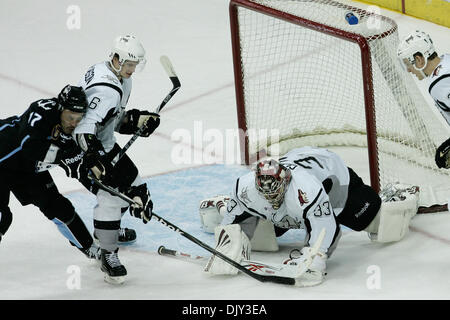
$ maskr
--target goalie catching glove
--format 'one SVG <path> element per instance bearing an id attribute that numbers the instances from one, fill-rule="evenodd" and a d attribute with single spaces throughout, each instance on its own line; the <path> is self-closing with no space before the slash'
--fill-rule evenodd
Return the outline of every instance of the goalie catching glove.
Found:
<path id="1" fill-rule="evenodd" d="M 156 113 L 150 112 L 143 110 L 132 109 L 126 112 L 127 121 L 122 124 L 120 128 L 119 133 L 124 134 L 134 134 L 138 132 L 142 128 L 144 129 L 140 135 L 142 137 L 147 137 L 151 135 L 156 129 L 160 123 L 160 116 Z"/>
<path id="2" fill-rule="evenodd" d="M 138 186 L 132 186 L 126 194 L 129 197 L 133 199 L 136 203 L 129 206 L 130 213 L 132 216 L 142 219 L 144 224 L 151 220 L 153 207 L 153 203 L 150 197 L 150 194 L 145 184 L 142 184 Z"/>
<path id="3" fill-rule="evenodd" d="M 293 252 L 298 252 L 297 250 L 292 252 L 291 251 L 290 258 L 282 263 L 285 264 L 296 267 L 295 274 L 294 276 L 296 280 L 296 286 L 305 287 L 314 286 L 319 284 L 323 282 L 326 274 L 326 268 L 327 254 L 320 252 L 314 253 L 313 248 L 309 247 L 303 247 L 300 252 L 300 256 L 294 257 Z"/>
<path id="4" fill-rule="evenodd" d="M 436 165 L 440 168 L 444 168 L 449 169 L 450 167 L 450 139 L 448 139 L 439 146 L 436 151 L 435 158 Z"/>

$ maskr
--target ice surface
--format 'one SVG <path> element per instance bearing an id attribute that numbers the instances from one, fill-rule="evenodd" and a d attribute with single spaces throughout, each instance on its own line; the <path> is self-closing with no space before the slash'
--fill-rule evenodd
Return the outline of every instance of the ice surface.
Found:
<path id="1" fill-rule="evenodd" d="M 77 1 L 81 19 L 80 29 L 67 29 L 68 8 L 74 3 L 67 1 L 23 1 L 1 0 L 0 5 L 0 32 L 2 40 L 0 51 L 0 91 L 2 99 L 1 118 L 20 113 L 34 100 L 55 95 L 66 83 L 76 83 L 89 66 L 106 58 L 109 45 L 114 37 L 123 33 L 134 33 L 142 40 L 149 54 L 147 68 L 135 76 L 133 92 L 129 102 L 130 107 L 154 109 L 172 87 L 158 61 L 160 55 L 168 54 L 180 76 L 182 88 L 161 113 L 162 122 L 156 133 L 148 139 L 140 138 L 128 151 L 148 183 L 155 203 L 155 212 L 206 243 L 213 246 L 213 235 L 201 232 L 197 208 L 200 199 L 231 191 L 234 178 L 245 171 L 244 167 L 224 165 L 224 153 L 216 152 L 211 156 L 205 131 L 216 128 L 224 134 L 227 129 L 237 129 L 227 0 L 211 0 L 119 1 Z M 152 220 L 147 226 L 126 214 L 122 225 L 134 227 L 138 233 L 137 243 L 120 249 L 120 257 L 130 273 L 124 286 L 113 287 L 105 282 L 97 264 L 86 259 L 61 236 L 53 223 L 49 221 L 33 206 L 22 207 L 13 196 L 10 206 L 14 215 L 13 225 L 0 244 L 0 299 L 146 299 L 159 300 L 250 299 L 254 300 L 353 299 L 450 299 L 449 213 L 418 215 L 413 219 L 410 232 L 403 242 L 385 245 L 371 243 L 365 234 L 346 231 L 333 256 L 329 259 L 327 280 L 321 285 L 311 288 L 299 288 L 259 282 L 244 275 L 232 277 L 210 277 L 202 273 L 202 265 L 160 256 L 155 251 L 161 245 L 205 256 L 206 251 Z M 84 191 L 78 182 L 66 178 L 61 170 L 55 169 L 52 173 L 60 190 L 69 197 L 88 226 L 92 229 L 92 212 L 96 198 Z M 396 19 L 401 37 L 416 27 L 429 32 L 440 52 L 450 52 L 449 29 L 383 9 L 382 13 Z M 302 233 L 291 231 L 283 238 L 280 253 L 254 253 L 254 259 L 279 263 L 302 238 Z M 178 142 L 170 138 L 180 128 L 191 132 L 192 140 L 183 142 L 191 153 L 189 163 L 175 164 L 171 154 Z M 71 287 L 72 270 L 80 270 L 81 282 L 79 289 Z M 380 286 L 373 286 L 374 274 L 379 275 Z M 218 164 L 206 165 L 205 161 L 207 155 Z M 130 137 L 122 136 L 117 139 L 122 146 Z M 201 126 L 200 138 L 194 139 L 200 122 Z M 352 157 L 350 152 L 340 150 L 345 157 Z M 419 85 L 426 96 L 424 83 Z M 365 160 L 355 157 L 356 162 Z"/>

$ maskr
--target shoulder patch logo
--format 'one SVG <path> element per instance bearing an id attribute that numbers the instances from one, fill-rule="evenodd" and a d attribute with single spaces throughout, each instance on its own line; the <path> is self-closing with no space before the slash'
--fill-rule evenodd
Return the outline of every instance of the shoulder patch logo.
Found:
<path id="1" fill-rule="evenodd" d="M 440 71 L 442 67 L 442 65 L 440 65 L 437 67 L 436 68 L 433 73 L 433 76 L 438 76 Z"/>
<path id="2" fill-rule="evenodd" d="M 88 70 L 85 75 L 85 81 L 86 85 L 88 85 L 94 77 L 94 68 L 96 67 L 92 66 L 88 69 Z"/>
<path id="3" fill-rule="evenodd" d="M 305 193 L 300 189 L 298 189 L 298 198 L 301 206 L 302 205 L 303 205 L 309 202 L 308 197 L 307 199 L 306 193 Z"/>
<path id="4" fill-rule="evenodd" d="M 60 136 L 62 129 L 60 124 L 58 124 L 54 126 L 52 130 L 51 137 L 52 140 L 58 140 Z"/>

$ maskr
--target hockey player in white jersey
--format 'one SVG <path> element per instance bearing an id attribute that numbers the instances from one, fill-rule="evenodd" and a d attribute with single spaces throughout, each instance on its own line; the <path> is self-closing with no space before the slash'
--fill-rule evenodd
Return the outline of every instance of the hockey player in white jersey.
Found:
<path id="1" fill-rule="evenodd" d="M 407 234 L 410 218 L 416 214 L 418 205 L 417 189 L 397 186 L 388 188 L 389 194 L 382 193 L 383 202 L 379 195 L 358 176 L 352 169 L 347 167 L 338 155 L 326 149 L 310 147 L 304 147 L 291 150 L 277 161 L 272 159 L 259 162 L 254 170 L 238 178 L 232 194 L 228 197 L 218 197 L 202 201 L 200 212 L 204 228 L 212 229 L 211 216 L 219 214 L 223 219 L 220 225 L 215 227 L 216 249 L 238 261 L 249 258 L 248 254 L 251 250 L 264 251 L 275 251 L 279 249 L 275 239 L 290 229 L 305 228 L 308 237 L 299 257 L 291 257 L 289 263 L 301 266 L 311 258 L 311 248 L 317 240 L 321 231 L 326 231 L 318 253 L 314 255 L 308 271 L 299 282 L 306 286 L 322 283 L 326 268 L 326 262 L 335 249 L 341 235 L 340 224 L 356 231 L 367 231 L 373 241 L 384 242 L 398 241 Z M 230 274 L 237 273 L 236 269 L 213 256 L 206 267 L 206 271 L 213 274 Z M 224 245 L 220 240 L 224 239 L 224 235 L 228 236 L 228 244 Z"/>
<path id="2" fill-rule="evenodd" d="M 118 161 L 118 155 L 121 149 L 116 142 L 114 133 L 133 134 L 144 126 L 142 136 L 148 137 L 159 126 L 160 120 L 158 114 L 134 109 L 125 111 L 132 87 L 131 75 L 137 70 L 142 70 L 146 62 L 145 51 L 142 45 L 134 36 L 127 35 L 115 38 L 108 60 L 94 65 L 90 67 L 79 84 L 85 91 L 90 104 L 86 115 L 74 132 L 75 137 L 77 142 L 85 154 L 83 160 L 93 175 L 107 185 L 115 188 L 143 204 L 143 209 L 136 207 L 129 207 L 130 213 L 136 217 L 141 218 L 145 224 L 150 220 L 153 206 L 146 184 L 142 181 L 134 164 L 126 154 Z M 94 235 L 99 241 L 101 249 L 102 263 L 101 269 L 105 274 L 105 280 L 114 283 L 122 283 L 127 273 L 118 256 L 118 240 L 122 215 L 126 210 L 128 204 L 119 198 L 90 184 L 89 179 L 81 179 L 84 185 L 96 194 L 98 203 L 94 210 Z"/>
<path id="3" fill-rule="evenodd" d="M 450 54 L 446 54 L 439 56 L 436 51 L 432 40 L 429 35 L 424 32 L 416 30 L 410 34 L 399 44 L 398 51 L 398 55 L 402 64 L 406 67 L 407 71 L 413 73 L 420 81 L 428 77 L 429 85 L 428 91 L 435 102 L 436 106 L 449 125 L 450 125 Z M 440 168 L 450 168 L 450 139 L 448 139 L 437 148 L 435 157 L 436 165 Z"/>

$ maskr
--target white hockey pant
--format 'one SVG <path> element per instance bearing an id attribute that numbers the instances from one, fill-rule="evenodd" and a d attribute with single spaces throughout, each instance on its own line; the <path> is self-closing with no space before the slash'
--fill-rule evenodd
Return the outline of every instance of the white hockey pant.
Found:
<path id="1" fill-rule="evenodd" d="M 93 215 L 94 219 L 94 231 L 95 235 L 98 239 L 100 247 L 109 251 L 114 251 L 118 246 L 118 240 L 120 225 L 120 221 L 123 215 L 122 208 L 129 206 L 127 202 L 117 197 L 112 195 L 106 191 L 100 189 L 97 193 L 97 205 L 95 206 Z M 138 175 L 132 184 L 134 187 L 143 183 L 141 178 Z"/>

